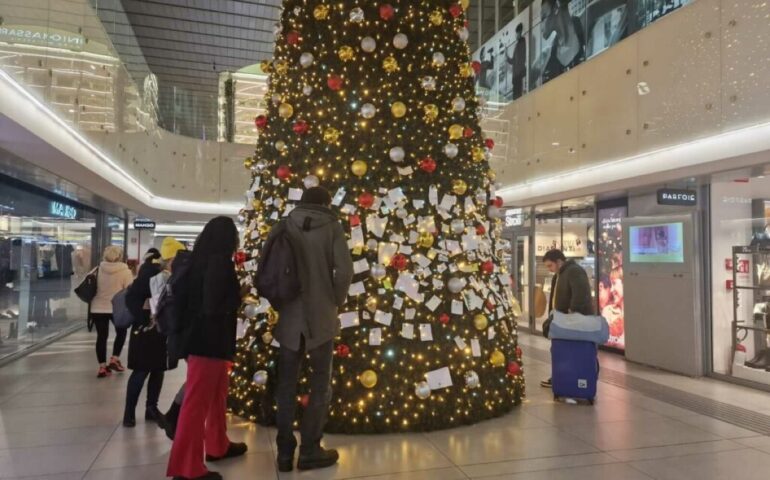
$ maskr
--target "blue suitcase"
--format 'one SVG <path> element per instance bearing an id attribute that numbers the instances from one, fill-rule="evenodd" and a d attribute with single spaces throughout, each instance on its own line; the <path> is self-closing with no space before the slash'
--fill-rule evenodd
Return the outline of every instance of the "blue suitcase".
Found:
<path id="1" fill-rule="evenodd" d="M 599 369 L 596 344 L 592 342 L 554 339 L 551 346 L 552 366 L 552 388 L 555 399 L 561 398 L 584 399 L 593 405 L 596 395 Z"/>

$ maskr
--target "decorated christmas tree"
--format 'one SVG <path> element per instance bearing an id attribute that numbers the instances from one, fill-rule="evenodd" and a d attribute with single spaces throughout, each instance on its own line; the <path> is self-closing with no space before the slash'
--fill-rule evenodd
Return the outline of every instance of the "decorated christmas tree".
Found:
<path id="1" fill-rule="evenodd" d="M 346 305 L 340 313 L 342 333 L 336 341 L 332 400 L 327 431 L 352 433 L 427 430 L 452 427 L 502 415 L 519 403 L 525 389 L 508 271 L 500 261 L 501 235 L 500 206 L 488 160 L 493 141 L 484 139 L 479 123 L 481 110 L 473 89 L 478 65 L 471 63 L 465 14 L 469 1 L 427 0 L 392 0 L 388 3 L 365 0 L 285 0 L 273 60 L 262 65 L 270 74 L 266 115 L 255 119 L 260 135 L 255 155 L 245 162 L 253 177 L 248 203 L 241 215 L 245 233 L 244 251 L 239 259 L 242 284 L 254 285 L 258 255 L 271 227 L 294 208 L 304 189 L 321 184 L 333 194 L 333 206 L 347 232 L 356 272 Z M 235 414 L 267 425 L 273 421 L 277 344 L 270 332 L 281 318 L 253 288 L 243 308 L 238 353 L 232 374 L 230 407 Z M 302 380 L 297 402 L 307 402 L 307 382 Z"/>

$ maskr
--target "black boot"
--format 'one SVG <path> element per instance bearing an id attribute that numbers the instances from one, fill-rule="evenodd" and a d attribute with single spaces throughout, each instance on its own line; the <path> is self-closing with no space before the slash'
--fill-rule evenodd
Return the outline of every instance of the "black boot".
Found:
<path id="1" fill-rule="evenodd" d="M 166 435 L 169 439 L 173 441 L 175 436 L 179 415 L 181 410 L 181 406 L 175 402 L 174 402 L 164 416 L 166 421 L 165 427 L 161 427 L 165 430 Z"/>
<path id="2" fill-rule="evenodd" d="M 127 408 L 125 412 L 124 413 L 123 422 L 123 426 L 127 428 L 132 428 L 136 426 L 135 412 L 134 411 Z"/>
<path id="3" fill-rule="evenodd" d="M 319 445 L 308 448 L 301 446 L 300 449 L 300 453 L 297 466 L 298 470 L 307 470 L 325 468 L 329 467 L 337 463 L 339 456 L 338 452 L 333 449 L 325 449 Z"/>
<path id="4" fill-rule="evenodd" d="M 202 476 L 189 479 L 185 477 L 174 477 L 173 480 L 223 480 L 222 475 L 217 472 L 211 472 L 211 471 L 206 474 Z"/>
<path id="5" fill-rule="evenodd" d="M 145 414 L 145 420 L 148 422 L 156 422 L 161 429 L 165 429 L 167 423 L 165 417 L 159 410 L 156 405 L 151 407 L 146 407 Z"/>
<path id="6" fill-rule="evenodd" d="M 211 455 L 206 454 L 206 462 L 215 462 L 226 459 L 231 458 L 238 457 L 243 455 L 247 452 L 248 448 L 245 443 L 237 443 L 231 442 L 229 445 L 227 450 L 224 455 L 220 457 L 216 457 Z"/>

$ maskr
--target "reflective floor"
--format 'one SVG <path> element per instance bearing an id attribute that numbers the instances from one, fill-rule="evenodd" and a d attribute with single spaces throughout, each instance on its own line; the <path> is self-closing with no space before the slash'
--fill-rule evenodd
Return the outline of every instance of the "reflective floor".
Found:
<path id="1" fill-rule="evenodd" d="M 770 438 L 754 432 L 602 382 L 596 407 L 555 404 L 550 394 L 537 385 L 540 379 L 549 375 L 549 365 L 531 358 L 542 358 L 543 338 L 522 337 L 526 353 L 538 348 L 541 354 L 525 358 L 529 395 L 524 406 L 506 417 L 463 428 L 426 434 L 374 436 L 327 436 L 326 445 L 340 449 L 341 463 L 336 467 L 322 471 L 278 475 L 273 464 L 274 432 L 233 418 L 230 427 L 231 439 L 249 443 L 248 456 L 215 466 L 228 479 L 321 479 L 342 478 L 445 480 L 476 478 L 522 479 L 699 479 L 770 479 Z M 163 479 L 170 443 L 156 426 L 143 424 L 141 407 L 137 414 L 140 422 L 134 430 L 120 427 L 127 374 L 103 380 L 96 380 L 91 334 L 80 332 L 0 369 L 0 478 L 54 480 Z M 718 400 L 770 414 L 770 395 L 708 379 L 688 379 L 629 365 L 618 357 L 602 357 L 605 367 Z M 183 378 L 182 370 L 168 373 L 161 405 L 167 406 Z"/>

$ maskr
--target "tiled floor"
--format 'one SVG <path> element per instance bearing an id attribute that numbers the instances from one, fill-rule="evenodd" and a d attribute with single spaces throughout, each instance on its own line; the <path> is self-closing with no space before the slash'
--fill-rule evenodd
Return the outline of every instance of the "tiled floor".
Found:
<path id="1" fill-rule="evenodd" d="M 216 466 L 227 479 L 328 479 L 357 478 L 398 480 L 511 479 L 677 479 L 770 479 L 770 439 L 745 429 L 602 382 L 596 407 L 553 403 L 551 395 L 536 384 L 549 374 L 549 365 L 529 358 L 526 367 L 529 395 L 524 405 L 506 417 L 463 428 L 424 434 L 373 436 L 328 436 L 325 443 L 341 451 L 340 465 L 323 471 L 277 475 L 273 462 L 275 432 L 232 418 L 229 432 L 234 440 L 247 442 L 251 450 L 246 457 Z M 95 379 L 91 334 L 80 332 L 0 369 L 0 479 L 80 480 L 163 479 L 170 444 L 160 430 L 141 421 L 135 430 L 119 427 L 127 374 L 104 380 Z M 770 395 L 708 379 L 688 379 L 628 364 L 617 357 L 603 357 L 603 366 L 757 411 L 770 410 Z M 182 380 L 182 370 L 168 373 L 161 405 L 167 405 Z M 547 346 L 541 338 L 522 336 L 526 351 Z"/>

